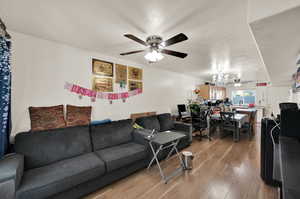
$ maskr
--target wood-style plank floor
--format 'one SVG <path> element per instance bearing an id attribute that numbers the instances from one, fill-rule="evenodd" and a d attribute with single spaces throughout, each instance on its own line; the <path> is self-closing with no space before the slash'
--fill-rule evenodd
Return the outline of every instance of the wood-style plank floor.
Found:
<path id="1" fill-rule="evenodd" d="M 195 139 L 190 147 L 186 149 L 193 152 L 195 157 L 193 161 L 194 168 L 190 171 L 188 171 L 183 174 L 172 179 L 166 184 L 162 183 L 157 167 L 153 166 L 150 170 L 144 169 L 102 189 L 84 198 L 87 199 L 279 199 L 277 189 L 268 186 L 264 184 L 260 177 L 260 133 L 258 129 L 255 136 L 250 142 L 247 136 L 242 136 L 240 142 L 234 143 L 231 137 L 220 139 L 216 137 L 210 142 L 206 139 L 199 141 Z M 165 171 L 169 172 L 178 166 L 178 160 L 174 155 L 170 160 L 161 162 Z"/>

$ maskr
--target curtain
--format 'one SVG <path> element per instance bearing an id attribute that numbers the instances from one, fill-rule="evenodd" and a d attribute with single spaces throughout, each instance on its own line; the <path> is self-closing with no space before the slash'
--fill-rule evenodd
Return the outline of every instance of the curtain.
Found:
<path id="1" fill-rule="evenodd" d="M 10 41 L 8 41 L 3 37 L 0 36 L 0 158 L 7 152 L 9 145 L 9 139 L 11 127 L 10 109 L 11 103 L 11 78 L 10 57 Z"/>

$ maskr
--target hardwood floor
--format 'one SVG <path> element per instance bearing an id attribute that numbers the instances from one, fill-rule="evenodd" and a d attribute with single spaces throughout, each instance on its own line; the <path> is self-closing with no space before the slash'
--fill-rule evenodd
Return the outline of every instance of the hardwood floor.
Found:
<path id="1" fill-rule="evenodd" d="M 193 161 L 194 168 L 190 171 L 188 171 L 183 174 L 172 179 L 166 184 L 162 183 L 157 167 L 153 166 L 150 170 L 145 169 L 140 171 L 102 189 L 84 198 L 87 199 L 278 199 L 277 189 L 268 186 L 264 184 L 260 177 L 260 158 L 259 137 L 260 133 L 256 133 L 256 136 L 250 141 L 246 136 L 242 136 L 240 142 L 234 143 L 231 137 L 227 137 L 222 139 L 216 138 L 210 142 L 205 139 L 201 141 L 194 140 L 192 144 L 187 150 L 192 151 L 195 157 Z M 173 156 L 170 160 L 161 162 L 165 171 L 169 172 L 173 169 L 178 166 L 178 159 Z"/>

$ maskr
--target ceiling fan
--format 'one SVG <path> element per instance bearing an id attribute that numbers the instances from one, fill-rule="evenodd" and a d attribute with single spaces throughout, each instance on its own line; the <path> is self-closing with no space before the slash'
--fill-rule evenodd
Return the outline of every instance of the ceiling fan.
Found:
<path id="1" fill-rule="evenodd" d="M 165 54 L 181 58 L 185 58 L 188 54 L 171 50 L 169 50 L 164 48 L 186 40 L 189 38 L 185 35 L 186 34 L 181 33 L 174 36 L 169 39 L 164 41 L 162 37 L 156 35 L 152 35 L 146 38 L 146 41 L 144 41 L 135 36 L 131 34 L 124 34 L 124 36 L 132 40 L 141 44 L 147 48 L 143 50 L 138 50 L 119 54 L 122 55 L 128 55 L 147 51 L 149 52 L 145 55 L 145 59 L 147 59 L 150 63 L 155 62 L 156 62 L 162 59 L 163 57 L 162 53 Z"/>

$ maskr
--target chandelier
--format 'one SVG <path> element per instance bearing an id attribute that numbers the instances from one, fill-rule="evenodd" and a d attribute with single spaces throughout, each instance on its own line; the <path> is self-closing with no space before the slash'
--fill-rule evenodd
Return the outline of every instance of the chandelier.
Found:
<path id="1" fill-rule="evenodd" d="M 229 73 L 225 73 L 221 70 L 216 73 L 212 75 L 212 83 L 213 83 L 218 86 L 224 86 L 228 83 L 238 78 L 238 75 L 237 74 Z"/>

